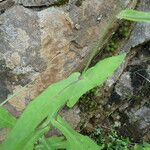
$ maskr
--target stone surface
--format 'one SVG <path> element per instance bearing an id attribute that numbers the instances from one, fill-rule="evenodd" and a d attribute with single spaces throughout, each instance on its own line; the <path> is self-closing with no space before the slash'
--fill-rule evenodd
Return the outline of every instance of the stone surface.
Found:
<path id="1" fill-rule="evenodd" d="M 88 135 L 96 128 L 101 128 L 105 130 L 107 135 L 109 130 L 113 127 L 115 127 L 120 135 L 124 137 L 127 137 L 131 139 L 135 142 L 143 142 L 141 140 L 150 141 L 150 91 L 150 74 L 149 70 L 150 66 L 150 51 L 149 53 L 150 46 L 150 42 L 143 45 L 136 48 L 138 51 L 136 55 L 132 58 L 124 71 L 121 75 L 118 80 L 111 88 L 111 89 L 104 85 L 102 88 L 98 88 L 96 92 L 91 91 L 91 92 L 84 96 L 80 103 L 81 114 L 82 118 L 81 126 L 81 130 Z M 87 123 L 89 123 L 94 127 L 88 131 Z M 93 106 L 93 102 L 95 103 Z"/>
<path id="2" fill-rule="evenodd" d="M 37 96 L 46 88 L 51 84 L 65 78 L 75 70 L 79 70 L 85 66 L 87 60 L 95 45 L 104 38 L 103 29 L 105 27 L 109 35 L 115 25 L 115 17 L 117 13 L 128 5 L 124 0 L 117 1 L 115 0 L 86 0 L 81 3 L 78 3 L 74 0 L 61 7 L 53 7 L 37 9 L 27 8 L 20 5 L 10 5 L 14 7 L 6 7 L 6 11 L 0 16 L 0 102 L 2 102 L 9 97 L 9 101 L 4 106 L 13 114 L 18 117 L 22 112 L 31 100 Z M 75 128 L 80 119 L 76 111 L 69 113 L 73 115 L 66 114 L 66 119 L 73 123 Z M 33 1 L 24 1 L 19 2 L 25 6 L 31 6 Z M 74 120 L 74 115 L 77 118 Z M 126 0 L 126 2 L 132 2 L 127 0 Z M 41 2 L 39 1 L 34 1 L 35 2 Z"/>
<path id="3" fill-rule="evenodd" d="M 144 140 L 150 142 L 150 99 L 150 41 L 150 24 L 146 23 L 137 23 L 134 27 L 130 37 L 126 40 L 124 45 L 120 49 L 121 53 L 126 51 L 127 55 L 126 59 L 124 62 L 112 77 L 108 79 L 106 83 L 103 87 L 98 89 L 95 96 L 92 95 L 92 98 L 88 95 L 84 97 L 84 104 L 83 104 L 79 107 L 83 109 L 83 112 L 80 114 L 85 117 L 85 122 L 81 126 L 85 126 L 84 130 L 85 133 L 89 134 L 86 128 L 87 121 L 88 122 L 93 125 L 93 128 L 101 128 L 106 130 L 106 135 L 111 127 L 116 127 L 121 136 L 130 138 L 135 142 L 142 142 Z M 141 3 L 139 3 L 139 9 L 145 11 L 150 11 L 150 0 L 141 0 Z M 94 107 L 91 110 L 89 106 L 93 107 L 92 103 L 93 101 L 96 103 Z M 87 113 L 84 109 L 88 107 Z M 85 103 L 88 102 L 88 105 Z"/>
<path id="4" fill-rule="evenodd" d="M 81 119 L 79 115 L 80 111 L 78 107 L 76 105 L 74 108 L 67 110 L 69 109 L 63 109 L 60 114 L 62 117 L 63 115 L 63 117 L 66 121 L 70 123 L 70 124 L 73 128 L 77 128 L 77 125 L 80 123 Z"/>
<path id="5" fill-rule="evenodd" d="M 12 0 L 1 0 L 0 3 L 0 14 L 4 13 L 5 11 L 6 10 L 12 6 L 14 5 L 14 1 Z M 1 22 L 0 21 L 0 23 L 1 23 Z"/>
<path id="6" fill-rule="evenodd" d="M 150 77 L 149 70 L 150 64 L 149 60 L 150 56 L 149 47 L 150 49 L 150 42 L 140 49 L 142 50 L 138 52 L 138 53 L 132 60 L 130 64 L 127 68 L 128 72 L 123 74 L 124 77 L 126 73 L 126 80 L 127 78 L 129 79 L 123 82 L 129 83 L 130 84 L 124 84 L 121 86 L 120 82 L 123 83 L 119 79 L 119 82 L 116 84 L 117 88 L 115 87 L 116 92 L 118 91 L 116 90 L 122 91 L 122 94 L 120 98 L 125 104 L 127 108 L 125 109 L 120 110 L 122 114 L 127 117 L 126 118 L 124 122 L 122 118 L 122 125 L 120 130 L 122 134 L 126 136 L 129 134 L 129 137 L 133 138 L 136 142 L 142 140 L 141 136 L 142 137 L 146 140 L 150 140 L 150 137 L 147 135 L 150 135 L 150 92 L 149 94 L 150 88 L 150 81 L 149 83 Z M 121 89 L 125 89 L 124 91 Z M 127 91 L 131 90 L 130 91 L 130 92 Z M 122 80 L 122 75 L 121 78 Z"/>
<path id="7" fill-rule="evenodd" d="M 131 81 L 130 72 L 124 72 L 121 76 L 118 83 L 116 84 L 115 89 L 116 93 L 119 95 L 123 98 L 124 98 L 129 95 L 133 94 L 133 88 L 131 84 Z"/>
<path id="8" fill-rule="evenodd" d="M 1 16 L 1 22 L 0 31 L 1 37 L 0 42 L 1 68 L 3 68 L 1 80 L 1 84 L 5 92 L 1 92 L 1 102 L 13 93 L 17 92 L 17 94 L 13 96 L 9 102 L 18 112 L 21 112 L 29 102 L 32 99 L 41 93 L 48 85 L 64 78 L 70 74 L 73 71 L 83 67 L 85 62 L 97 41 L 103 38 L 103 27 L 109 30 L 114 25 L 112 22 L 115 16 L 125 5 L 120 1 L 109 0 L 109 3 L 103 0 L 93 0 L 95 1 L 85 0 L 80 7 L 77 6 L 73 3 L 64 7 L 52 7 L 39 11 L 37 11 L 19 6 L 15 6 L 8 10 L 3 14 Z M 96 20 L 100 15 L 102 16 L 101 21 Z M 20 88 L 26 86 L 24 89 Z"/>
<path id="9" fill-rule="evenodd" d="M 58 4 L 56 3 L 60 0 L 15 0 L 16 4 L 22 4 L 23 6 L 32 7 L 48 6 L 55 4 Z"/>
<path id="10" fill-rule="evenodd" d="M 117 83 L 115 84 L 114 89 L 109 100 L 111 105 L 116 108 L 115 109 L 114 114 L 118 111 L 119 117 L 120 115 L 119 119 L 121 126 L 120 128 L 119 126 L 119 132 L 124 136 L 126 136 L 131 138 L 136 142 L 144 140 L 149 141 L 150 139 L 149 134 L 150 136 L 150 81 L 150 76 L 149 72 L 150 64 L 149 59 L 150 61 L 150 53 L 149 51 L 150 47 L 150 43 L 147 43 L 147 44 L 137 49 L 139 50 L 137 54 L 132 60 L 125 71 L 121 76 Z M 116 118 L 115 114 L 113 115 L 114 121 Z M 115 93 L 116 95 L 113 94 Z"/>
<path id="11" fill-rule="evenodd" d="M 128 41 L 122 46 L 120 54 L 121 53 L 129 53 L 131 50 L 132 49 L 139 45 L 140 45 L 149 41 L 150 41 L 150 23 L 145 23 L 141 22 L 143 23 L 136 23 L 135 27 L 134 28 Z M 110 87 L 116 82 L 119 77 L 123 72 L 126 67 L 127 66 L 130 59 L 131 58 L 134 56 L 134 52 L 132 53 L 130 53 L 130 54 L 126 59 L 124 62 L 116 72 L 110 79 L 108 79 L 107 83 L 106 83 L 108 87 Z M 150 10 L 150 1 L 148 0 L 143 0 L 139 2 L 139 5 L 138 10 L 143 11 L 149 12 Z"/>
<path id="12" fill-rule="evenodd" d="M 150 39 L 150 24 L 148 23 L 137 23 L 132 34 L 130 38 L 130 41 L 129 42 L 132 47 L 134 47 L 145 42 L 149 41 Z M 150 1 L 148 0 L 144 0 L 140 2 L 140 6 L 139 6 L 138 10 L 148 12 L 150 11 Z"/>

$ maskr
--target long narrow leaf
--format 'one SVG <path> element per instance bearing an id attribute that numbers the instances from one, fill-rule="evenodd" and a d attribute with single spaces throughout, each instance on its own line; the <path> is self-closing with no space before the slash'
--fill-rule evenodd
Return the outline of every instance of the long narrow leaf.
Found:
<path id="1" fill-rule="evenodd" d="M 72 92 L 71 91 L 72 95 L 69 100 L 67 104 L 69 107 L 73 107 L 74 105 L 83 94 L 97 86 L 102 85 L 106 79 L 112 75 L 113 73 L 118 67 L 121 64 L 125 57 L 125 54 L 122 54 L 122 55 L 110 57 L 99 62 L 93 67 L 87 70 L 82 76 L 80 81 L 73 85 L 72 86 L 73 91 Z"/>
<path id="2" fill-rule="evenodd" d="M 149 22 L 150 24 L 150 12 L 146 12 L 138 11 L 130 9 L 126 9 L 126 10 L 121 11 L 119 15 L 117 15 L 117 18 L 122 19 L 124 19 L 132 21 L 145 22 Z"/>
<path id="3" fill-rule="evenodd" d="M 93 141 L 88 137 L 86 136 L 84 136 L 78 133 L 73 129 L 71 127 L 66 121 L 59 116 L 58 116 L 57 120 L 54 120 L 52 121 L 53 125 L 59 129 L 67 139 L 67 143 L 68 142 L 66 150 L 100 150 L 100 146 L 99 146 Z"/>
<path id="4" fill-rule="evenodd" d="M 2 146 L 2 150 L 19 150 L 24 149 L 24 148 L 29 141 L 27 141 L 31 139 L 29 137 L 34 133 L 36 128 L 48 115 L 52 115 L 52 116 L 64 106 L 69 97 L 70 93 L 66 92 L 66 88 L 71 84 L 77 81 L 79 76 L 80 76 L 80 73 L 74 73 L 68 78 L 50 86 L 40 95 L 31 102 L 24 112 L 20 118 L 17 122 L 15 126 L 10 134 Z"/>
<path id="5" fill-rule="evenodd" d="M 95 67 L 91 68 L 84 73 L 83 76 L 80 76 L 80 73 L 73 73 L 70 77 L 65 80 L 59 82 L 50 86 L 39 96 L 33 101 L 32 101 L 24 112 L 21 117 L 17 122 L 15 126 L 3 145 L 1 150 L 19 150 L 24 149 L 24 148 L 29 141 L 28 142 L 30 136 L 34 133 L 37 127 L 47 116 L 51 116 L 54 117 L 64 105 L 68 102 L 68 106 L 72 106 L 77 102 L 79 97 L 80 97 L 89 90 L 100 84 L 101 84 L 114 72 L 124 59 L 125 55 L 119 55 L 121 56 L 116 56 L 109 58 L 106 59 L 98 63 Z"/>
<path id="6" fill-rule="evenodd" d="M 67 147 L 68 142 L 67 141 L 64 137 L 52 137 L 48 139 L 46 139 L 46 143 L 51 146 L 51 148 L 52 150 L 61 149 L 66 149 Z M 40 150 L 46 150 L 46 146 L 44 145 L 38 145 L 40 146 Z"/>

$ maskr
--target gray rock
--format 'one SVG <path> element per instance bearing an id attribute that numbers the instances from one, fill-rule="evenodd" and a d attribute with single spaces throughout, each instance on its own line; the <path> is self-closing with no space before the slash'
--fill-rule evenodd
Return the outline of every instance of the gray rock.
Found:
<path id="1" fill-rule="evenodd" d="M 142 22 L 143 23 L 136 23 L 136 24 L 129 40 L 127 44 L 124 46 L 123 51 L 129 52 L 127 51 L 131 50 L 129 49 L 135 47 L 146 42 L 150 40 L 150 23 L 146 23 Z M 148 12 L 150 11 L 150 1 L 148 0 L 142 0 L 140 3 L 139 8 L 138 6 L 138 10 Z"/>
<path id="2" fill-rule="evenodd" d="M 60 115 L 63 116 L 63 117 L 66 121 L 70 123 L 70 124 L 73 128 L 77 128 L 77 125 L 80 123 L 81 119 L 79 115 L 80 110 L 79 109 L 78 107 L 74 107 L 74 108 L 68 110 L 66 109 L 65 111 L 65 109 L 61 111 Z"/>
<path id="3" fill-rule="evenodd" d="M 24 6 L 31 7 L 36 7 L 45 6 L 49 6 L 57 3 L 59 0 L 15 0 L 15 2 Z"/>
<path id="4" fill-rule="evenodd" d="M 103 43 L 97 43 L 104 38 L 103 29 L 105 27 L 109 33 L 115 24 L 112 24 L 112 20 L 114 22 L 117 13 L 128 5 L 124 4 L 124 0 L 117 1 L 115 0 L 107 0 L 109 1 L 101 0 L 85 0 L 80 7 L 73 3 L 62 7 L 52 7 L 38 11 L 34 9 L 24 7 L 19 5 L 12 7 L 3 13 L 0 17 L 0 67 L 2 70 L 0 73 L 0 87 L 3 87 L 3 91 L 0 92 L 0 100 L 1 102 L 10 96 L 9 102 L 4 105 L 10 112 L 16 116 L 19 116 L 29 102 L 37 96 L 46 88 L 51 84 L 67 77 L 74 71 L 79 70 L 84 67 L 90 54 L 95 46 Z M 26 6 L 38 6 L 40 3 L 32 3 L 33 1 L 27 1 L 20 1 L 20 3 Z M 68 120 L 71 120 L 76 116 L 75 122 L 73 122 L 74 126 L 78 125 L 79 117 L 73 112 Z M 42 5 L 48 1 L 35 1 L 33 2 L 43 2 Z M 53 3 L 55 1 L 49 1 L 48 5 Z M 100 20 L 98 20 L 99 16 L 102 16 Z M 70 114 L 66 114 L 68 118 Z"/>
<path id="5" fill-rule="evenodd" d="M 4 13 L 6 9 L 7 9 L 14 5 L 14 1 L 12 0 L 1 0 L 0 3 L 0 14 Z"/>
<path id="6" fill-rule="evenodd" d="M 150 135 L 150 107 L 144 106 L 143 106 L 138 109 L 136 108 L 132 108 L 130 112 L 127 112 L 126 110 L 126 115 L 127 115 L 129 119 L 129 123 L 125 125 L 126 129 L 124 128 L 122 128 L 129 131 L 127 132 L 130 132 L 131 137 L 135 139 L 133 140 L 139 140 L 137 141 L 144 140 L 150 140 L 148 135 Z"/>
<path id="7" fill-rule="evenodd" d="M 133 88 L 131 84 L 131 81 L 130 72 L 124 72 L 121 76 L 118 83 L 116 84 L 115 89 L 116 93 L 121 96 L 122 99 L 127 98 L 125 97 L 129 96 L 133 94 Z"/>
<path id="8" fill-rule="evenodd" d="M 121 132 L 124 136 L 128 136 L 136 141 L 145 140 L 150 140 L 149 133 L 150 135 L 150 92 L 149 94 L 150 88 L 150 73 L 149 75 L 150 61 L 149 63 L 150 54 L 148 51 L 149 47 L 150 49 L 150 44 L 148 43 L 138 49 L 139 51 L 135 57 L 134 57 L 130 63 L 127 68 L 128 72 L 123 73 L 115 87 L 115 92 L 120 95 L 120 101 L 123 103 L 119 110 L 121 114 L 125 114 L 125 121 L 122 117 L 122 125 L 120 128 Z"/>
<path id="9" fill-rule="evenodd" d="M 131 109 L 131 112 L 127 113 L 128 114 L 130 123 L 137 122 L 138 122 L 139 126 L 138 124 L 138 129 L 140 130 L 144 130 L 146 128 L 150 128 L 150 108 L 145 106 L 141 107 L 141 108 L 137 110 Z M 146 129 L 147 131 L 150 129 Z"/>
<path id="10" fill-rule="evenodd" d="M 109 32 L 110 24 L 118 12 L 121 10 L 120 5 L 124 6 L 120 0 L 119 2 L 113 1 L 107 2 L 103 0 L 95 0 L 91 1 L 87 0 L 83 1 L 82 5 L 78 8 L 75 4 L 69 5 L 70 10 L 66 10 L 66 8 L 56 7 L 52 7 L 45 9 L 41 11 L 37 11 L 20 6 L 15 6 L 8 10 L 3 14 L 1 15 L 0 38 L 0 49 L 1 61 L 3 61 L 3 67 L 8 76 L 4 81 L 5 88 L 9 92 L 0 100 L 4 100 L 9 93 L 15 93 L 15 92 L 19 93 L 8 102 L 17 109 L 15 110 L 22 111 L 28 102 L 40 93 L 50 84 L 62 79 L 69 75 L 73 71 L 83 67 L 92 49 L 97 42 L 97 39 L 103 38 L 103 33 L 102 35 L 104 25 Z M 102 20 L 99 22 L 97 19 L 101 12 L 102 16 Z M 25 89 L 20 91 L 20 88 L 26 85 Z M 81 28 L 76 29 L 76 23 Z"/>
<path id="11" fill-rule="evenodd" d="M 111 87 L 118 79 L 121 75 L 128 64 L 128 61 L 134 56 L 134 52 L 130 54 L 130 50 L 135 47 L 147 42 L 150 41 L 150 23 L 146 23 L 142 22 L 143 23 L 136 23 L 129 39 L 126 43 L 126 44 L 121 47 L 120 53 L 124 53 L 124 52 L 128 54 L 129 52 L 129 54 L 125 61 L 124 62 L 115 73 L 112 77 L 108 79 L 106 85 L 109 87 Z M 143 11 L 149 12 L 150 10 L 150 1 L 148 0 L 141 0 L 139 5 L 138 10 Z"/>
<path id="12" fill-rule="evenodd" d="M 138 45 L 144 43 L 142 42 L 146 42 L 150 40 L 150 23 L 138 23 L 136 26 L 135 31 L 134 29 L 133 34 L 131 37 L 131 40 L 133 35 L 133 40 L 131 43 L 132 43 L 132 47 L 134 47 Z M 148 0 L 143 0 L 140 5 L 141 5 L 138 9 L 138 10 L 148 12 L 150 11 L 150 1 Z M 135 37 L 137 38 L 134 38 Z"/>

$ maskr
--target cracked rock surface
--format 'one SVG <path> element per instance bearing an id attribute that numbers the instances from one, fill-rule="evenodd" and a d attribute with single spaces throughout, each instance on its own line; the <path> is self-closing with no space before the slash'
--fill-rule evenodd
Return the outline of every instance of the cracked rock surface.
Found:
<path id="1" fill-rule="evenodd" d="M 74 71 L 84 68 L 87 60 L 94 47 L 100 41 L 104 38 L 103 30 L 105 26 L 108 34 L 111 34 L 116 24 L 116 16 L 119 12 L 130 4 L 131 0 L 91 0 L 85 0 L 81 1 L 77 0 L 71 0 L 58 6 L 57 0 L 20 0 L 16 1 L 12 0 L 1 0 L 0 3 L 0 73 L 0 102 L 2 102 L 10 96 L 14 96 L 4 105 L 14 116 L 19 116 L 31 100 L 32 100 L 51 84 L 67 77 Z M 76 126 L 80 120 L 78 116 L 74 125 Z M 76 115 L 75 111 L 71 114 Z M 13 95 L 14 93 L 18 94 Z M 42 7 L 47 6 L 49 7 Z"/>
<path id="2" fill-rule="evenodd" d="M 109 3 L 103 0 L 85 0 L 80 7 L 73 3 L 60 7 L 50 7 L 39 11 L 24 7 L 19 5 L 15 5 L 3 13 L 0 17 L 0 35 L 0 67 L 2 68 L 1 73 L 1 87 L 3 87 L 3 91 L 0 91 L 1 98 L 1 102 L 13 93 L 18 92 L 17 96 L 14 96 L 8 103 L 15 108 L 11 112 L 21 112 L 29 102 L 32 99 L 41 93 L 47 86 L 68 76 L 71 72 L 83 67 L 85 62 L 97 41 L 99 39 L 103 38 L 103 27 L 105 26 L 109 33 L 110 26 L 109 24 L 114 20 L 115 16 L 122 8 L 126 6 L 122 1 L 109 0 Z M 24 90 L 19 90 L 25 86 Z M 101 16 L 101 20 L 97 19 Z"/>
<path id="3" fill-rule="evenodd" d="M 81 124 L 81 126 L 85 126 L 84 131 L 88 136 L 96 128 L 101 128 L 105 130 L 107 135 L 109 130 L 113 127 L 116 129 L 121 136 L 129 138 L 133 141 L 138 143 L 144 141 L 150 141 L 150 79 L 150 23 L 135 23 L 131 34 L 125 42 L 125 43 L 119 47 L 120 53 L 124 52 L 128 53 L 126 59 L 112 77 L 108 79 L 106 83 L 102 88 L 98 88 L 95 92 L 88 93 L 80 102 L 81 116 L 86 119 Z M 150 11 L 150 0 L 141 0 L 138 6 L 138 9 L 144 11 Z"/>

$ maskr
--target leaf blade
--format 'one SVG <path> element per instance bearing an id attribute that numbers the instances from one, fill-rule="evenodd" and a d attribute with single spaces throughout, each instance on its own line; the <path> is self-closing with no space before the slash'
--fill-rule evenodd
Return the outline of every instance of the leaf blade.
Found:
<path id="1" fill-rule="evenodd" d="M 2 146 L 3 148 L 3 150 L 18 150 L 23 149 L 28 142 L 28 138 L 34 133 L 36 128 L 41 121 L 49 115 L 53 115 L 66 103 L 69 93 L 65 92 L 62 92 L 63 91 L 65 87 L 67 87 L 73 82 L 75 82 L 80 74 L 81 73 L 73 73 L 69 78 L 56 83 L 47 88 L 43 93 L 36 98 L 35 99 L 35 100 L 30 103 L 20 118 L 17 122 L 15 126 Z M 60 92 L 64 93 L 64 95 L 59 96 Z M 57 99 L 55 102 L 53 98 Z M 23 131 L 22 129 L 23 126 Z M 20 138 L 15 138 L 18 137 Z"/>
<path id="2" fill-rule="evenodd" d="M 121 56 L 115 56 L 111 58 L 108 58 L 100 62 L 94 67 L 87 70 L 83 75 L 84 76 L 80 76 L 80 73 L 74 73 L 68 78 L 52 85 L 33 101 L 31 102 L 20 118 L 17 122 L 11 133 L 3 145 L 3 150 L 18 150 L 23 149 L 28 142 L 30 136 L 34 133 L 36 128 L 47 116 L 54 117 L 64 105 L 68 102 L 68 106 L 72 107 L 78 100 L 78 98 L 88 91 L 106 80 L 108 76 L 110 76 L 114 71 L 121 63 L 125 56 L 123 55 L 119 55 Z M 102 69 L 102 66 L 105 73 L 99 74 L 99 73 Z M 106 65 L 108 70 L 106 72 Z M 111 66 L 110 62 L 113 62 Z M 22 127 L 24 127 L 23 129 L 22 131 Z"/>
<path id="3" fill-rule="evenodd" d="M 59 116 L 58 115 L 57 120 L 52 121 L 54 126 L 56 127 L 63 133 L 67 140 L 67 148 L 65 149 L 70 150 L 99 150 L 102 148 L 99 146 L 92 140 L 89 137 L 85 136 L 84 136 L 78 133 L 73 129 L 72 128 L 64 119 Z"/>
<path id="4" fill-rule="evenodd" d="M 75 83 L 72 87 L 73 90 L 72 95 L 70 99 L 67 104 L 68 107 L 73 107 L 79 98 L 85 93 L 95 87 L 101 85 L 106 81 L 108 77 L 110 77 L 113 73 L 119 66 L 123 61 L 125 57 L 125 54 L 120 55 L 107 58 L 103 60 L 98 63 L 93 67 L 89 69 L 85 72 L 81 78 L 84 78 L 80 80 L 80 82 Z"/>
<path id="5" fill-rule="evenodd" d="M 150 24 L 150 12 L 145 12 L 129 9 L 128 9 L 121 11 L 117 16 L 118 19 L 124 19 L 132 21 L 145 22 L 149 22 Z"/>

